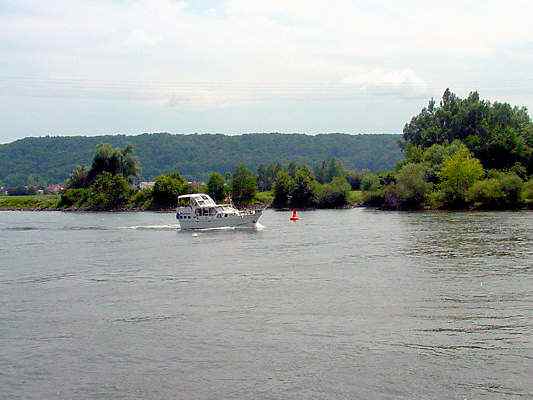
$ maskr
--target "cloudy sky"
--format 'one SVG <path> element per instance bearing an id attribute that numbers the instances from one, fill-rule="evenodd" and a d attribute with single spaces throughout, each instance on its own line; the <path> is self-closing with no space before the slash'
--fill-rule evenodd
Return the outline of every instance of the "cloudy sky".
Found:
<path id="1" fill-rule="evenodd" d="M 0 0 L 0 143 L 27 136 L 157 132 L 188 133 L 214 132 L 232 134 L 263 131 L 314 133 L 327 132 L 366 133 L 401 132 L 404 123 L 434 96 L 439 97 L 447 86 L 460 95 L 478 89 L 482 97 L 533 107 L 533 3 L 529 0 L 471 0 L 438 2 L 418 1 L 342 0 L 328 1 L 292 0 Z"/>

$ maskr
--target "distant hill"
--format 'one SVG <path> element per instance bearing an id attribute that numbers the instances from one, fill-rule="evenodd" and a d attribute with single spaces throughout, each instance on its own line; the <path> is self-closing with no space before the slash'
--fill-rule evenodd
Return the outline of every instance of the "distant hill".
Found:
<path id="1" fill-rule="evenodd" d="M 133 145 L 142 167 L 142 179 L 149 180 L 163 172 L 177 169 L 189 179 L 204 179 L 211 171 L 230 172 L 241 162 L 255 170 L 259 165 L 274 162 L 300 161 L 312 165 L 319 161 L 331 158 L 341 159 L 346 167 L 376 171 L 388 169 L 394 166 L 402 157 L 399 145 L 400 135 L 388 134 L 375 135 L 371 134 L 358 135 L 338 134 L 307 135 L 301 134 L 250 134 L 230 136 L 220 134 L 184 135 L 176 135 L 165 133 L 131 136 L 121 135 L 86 137 L 82 136 L 62 137 L 31 137 L 0 145 L 0 181 L 5 185 L 12 186 L 26 184 L 28 177 L 43 183 L 53 183 L 65 181 L 76 164 L 90 164 L 97 143 L 109 143 L 115 146 Z"/>

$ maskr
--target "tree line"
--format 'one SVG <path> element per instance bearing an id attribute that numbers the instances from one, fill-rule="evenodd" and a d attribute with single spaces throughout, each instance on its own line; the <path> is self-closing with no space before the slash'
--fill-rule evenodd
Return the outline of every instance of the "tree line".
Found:
<path id="1" fill-rule="evenodd" d="M 284 165 L 292 161 L 313 165 L 323 160 L 334 158 L 341 160 L 348 168 L 378 171 L 392 168 L 402 157 L 398 141 L 401 135 L 371 135 L 325 134 L 319 135 L 262 133 L 238 135 L 207 134 L 191 135 L 155 133 L 138 135 L 114 135 L 87 137 L 80 136 L 70 137 L 51 136 L 27 138 L 6 144 L 0 144 L 0 186 L 14 187 L 19 186 L 44 186 L 66 181 L 75 165 L 91 164 L 95 146 L 101 143 L 108 143 L 117 148 L 123 148 L 130 144 L 135 148 L 137 157 L 142 166 L 139 177 L 143 181 L 151 181 L 167 171 L 178 170 L 189 181 L 207 181 L 210 172 L 217 171 L 223 174 L 232 173 L 241 162 L 255 172 L 259 166 L 278 162 Z"/>
<path id="2" fill-rule="evenodd" d="M 387 209 L 413 210 L 426 208 L 437 209 L 514 209 L 526 206 L 533 207 L 533 125 L 526 108 L 513 106 L 503 103 L 481 100 L 477 92 L 472 92 L 466 99 L 461 99 L 450 91 L 446 90 L 439 104 L 433 100 L 405 125 L 403 136 L 404 158 L 392 171 L 380 174 L 368 174 L 360 185 L 365 192 L 365 203 Z"/>
<path id="3" fill-rule="evenodd" d="M 339 208 L 357 204 L 395 210 L 444 209 L 513 209 L 533 206 L 533 124 L 526 109 L 504 103 L 483 101 L 475 91 L 463 100 L 447 89 L 438 105 L 434 99 L 404 126 L 402 146 L 404 157 L 391 169 L 376 172 L 366 169 L 350 169 L 343 160 L 333 157 L 312 163 L 303 161 L 271 162 L 260 164 L 255 168 L 242 162 L 229 171 L 219 170 L 206 175 L 205 183 L 187 179 L 177 167 L 155 177 L 153 187 L 138 190 L 134 184 L 141 178 L 141 166 L 132 146 L 116 147 L 110 144 L 98 144 L 90 167 L 79 165 L 74 168 L 67 182 L 67 188 L 61 196 L 60 206 L 80 209 L 103 210 L 130 209 L 168 209 L 176 207 L 178 195 L 194 192 L 208 192 L 217 202 L 230 201 L 242 207 L 258 204 L 270 205 L 275 208 Z M 208 164 L 213 152 L 208 150 L 202 156 Z"/>
<path id="4" fill-rule="evenodd" d="M 242 163 L 231 173 L 223 174 L 217 172 L 210 173 L 207 183 L 188 181 L 176 170 L 157 176 L 151 187 L 137 188 L 134 184 L 138 177 L 140 169 L 140 163 L 134 155 L 133 147 L 116 148 L 109 144 L 100 144 L 96 148 L 91 167 L 80 165 L 75 167 L 67 181 L 66 190 L 61 194 L 59 207 L 86 210 L 111 210 L 132 209 L 157 210 L 174 208 L 177 204 L 178 196 L 189 193 L 205 192 L 218 202 L 230 201 L 239 207 L 248 207 L 256 204 L 272 205 L 277 208 L 296 207 L 300 208 L 319 207 L 344 207 L 349 203 L 350 179 L 356 186 L 360 180 L 355 172 L 346 170 L 340 161 L 333 159 L 319 163 L 312 169 L 306 165 L 292 162 L 285 166 L 278 163 L 260 166 L 256 174 Z"/>

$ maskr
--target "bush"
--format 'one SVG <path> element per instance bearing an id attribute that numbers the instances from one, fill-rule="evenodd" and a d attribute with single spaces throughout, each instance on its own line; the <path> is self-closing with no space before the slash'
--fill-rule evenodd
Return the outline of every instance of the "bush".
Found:
<path id="1" fill-rule="evenodd" d="M 257 180 L 254 174 L 247 168 L 242 164 L 237 167 L 232 177 L 232 199 L 235 204 L 239 206 L 251 204 L 255 196 L 257 189 Z"/>
<path id="2" fill-rule="evenodd" d="M 522 202 L 521 195 L 523 184 L 522 180 L 515 173 L 496 171 L 494 170 L 489 172 L 489 178 L 475 183 L 469 190 L 467 196 L 468 201 L 473 203 L 473 207 L 487 209 L 511 209 L 520 207 Z"/>
<path id="3" fill-rule="evenodd" d="M 303 166 L 297 168 L 295 172 L 293 190 L 291 191 L 290 206 L 294 208 L 305 208 L 314 207 L 316 204 L 316 194 L 317 183 L 313 177 L 310 170 L 307 167 Z"/>
<path id="4" fill-rule="evenodd" d="M 219 172 L 215 172 L 210 175 L 209 180 L 207 184 L 207 193 L 217 202 L 222 202 L 226 195 L 225 181 L 223 176 Z"/>
<path id="5" fill-rule="evenodd" d="M 89 197 L 87 203 L 89 209 L 94 210 L 116 210 L 124 208 L 130 199 L 131 191 L 128 180 L 121 175 L 113 175 L 107 172 L 104 172 L 96 177 L 89 188 Z"/>
<path id="6" fill-rule="evenodd" d="M 187 182 L 183 179 L 179 173 L 175 172 L 170 174 L 158 176 L 155 180 L 152 192 L 152 207 L 156 208 L 165 209 L 176 208 L 178 201 L 178 196 L 186 193 L 188 188 Z"/>
<path id="7" fill-rule="evenodd" d="M 473 157 L 467 149 L 463 148 L 444 161 L 440 174 L 441 181 L 440 188 L 444 195 L 444 200 L 446 205 L 452 208 L 460 208 L 465 206 L 467 201 L 466 196 L 470 187 L 484 175 L 484 170 L 479 160 Z"/>
<path id="8" fill-rule="evenodd" d="M 90 196 L 90 192 L 88 188 L 83 189 L 82 188 L 78 189 L 67 189 L 61 193 L 59 202 L 57 207 L 64 208 L 70 208 L 72 207 L 76 208 L 80 208 L 84 207 L 87 203 Z"/>
<path id="9" fill-rule="evenodd" d="M 146 210 L 152 208 L 152 203 L 153 199 L 152 188 L 141 189 L 136 191 L 130 200 L 130 207 L 137 209 Z"/>
<path id="10" fill-rule="evenodd" d="M 344 177 L 339 176 L 334 178 L 330 184 L 322 185 L 319 191 L 318 202 L 318 208 L 337 208 L 344 207 L 348 204 L 348 200 L 350 191 L 350 186 L 347 181 Z"/>
<path id="11" fill-rule="evenodd" d="M 346 178 L 351 187 L 352 190 L 359 190 L 361 189 L 361 185 L 362 177 L 363 177 L 362 173 L 355 171 L 350 171 L 346 176 Z"/>
<path id="12" fill-rule="evenodd" d="M 467 197 L 468 202 L 472 203 L 475 208 L 494 209 L 501 208 L 505 198 L 500 181 L 494 178 L 491 178 L 480 181 L 474 183 L 472 187 L 468 190 Z"/>
<path id="13" fill-rule="evenodd" d="M 426 172 L 426 167 L 422 164 L 408 163 L 401 168 L 396 177 L 397 182 L 394 188 L 397 193 L 399 203 L 398 205 L 400 209 L 408 209 L 413 210 L 423 208 L 428 194 L 430 191 L 432 185 L 425 180 Z"/>
<path id="14" fill-rule="evenodd" d="M 533 208 L 533 179 L 531 179 L 525 183 L 522 188 L 521 195 L 521 199 L 525 205 L 529 208 Z"/>
<path id="15" fill-rule="evenodd" d="M 363 194 L 363 204 L 368 206 L 375 207 L 379 207 L 383 206 L 385 196 L 384 189 L 380 187 L 380 188 L 373 190 L 369 191 L 365 191 Z"/>
<path id="16" fill-rule="evenodd" d="M 277 174 L 273 184 L 273 196 L 272 207 L 279 209 L 288 207 L 289 203 L 290 195 L 294 187 L 294 183 L 288 172 L 284 170 L 280 170 Z"/>
<path id="17" fill-rule="evenodd" d="M 371 173 L 367 173 L 362 177 L 360 185 L 360 189 L 364 191 L 374 191 L 379 190 L 381 186 L 379 177 L 375 174 Z"/>
<path id="18" fill-rule="evenodd" d="M 273 201 L 273 195 L 271 191 L 266 191 L 262 192 L 257 192 L 255 197 L 253 203 L 256 204 L 267 206 L 271 205 Z"/>

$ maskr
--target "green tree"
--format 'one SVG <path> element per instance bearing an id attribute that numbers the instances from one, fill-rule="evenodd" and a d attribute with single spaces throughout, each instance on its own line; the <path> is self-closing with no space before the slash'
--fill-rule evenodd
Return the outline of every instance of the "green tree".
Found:
<path id="1" fill-rule="evenodd" d="M 215 172 L 210 175 L 209 180 L 207 184 L 207 190 L 209 195 L 217 202 L 221 202 L 224 200 L 226 191 L 225 188 L 225 181 L 223 176 L 219 172 Z"/>
<path id="2" fill-rule="evenodd" d="M 533 179 L 529 179 L 523 186 L 521 194 L 521 199 L 528 208 L 533 208 Z"/>
<path id="3" fill-rule="evenodd" d="M 396 177 L 396 188 L 398 196 L 399 208 L 404 209 L 418 209 L 423 208 L 427 196 L 431 189 L 431 184 L 427 182 L 425 178 L 426 174 L 426 167 L 422 164 L 409 163 L 401 168 Z"/>
<path id="4" fill-rule="evenodd" d="M 99 144 L 96 148 L 96 150 L 91 167 L 87 175 L 88 182 L 94 181 L 98 175 L 107 172 L 113 175 L 117 175 L 119 174 L 130 180 L 138 175 L 140 171 L 140 164 L 134 156 L 133 153 L 133 148 L 131 145 L 127 145 L 124 149 L 115 148 L 109 144 Z"/>
<path id="5" fill-rule="evenodd" d="M 346 176 L 346 178 L 351 187 L 352 190 L 360 190 L 363 175 L 361 172 L 357 171 L 349 171 Z"/>
<path id="6" fill-rule="evenodd" d="M 123 208 L 127 204 L 132 192 L 128 180 L 121 175 L 113 175 L 107 172 L 99 174 L 89 188 L 88 208 L 92 210 L 114 210 Z"/>
<path id="7" fill-rule="evenodd" d="M 158 176 L 155 180 L 152 192 L 152 203 L 154 208 L 169 209 L 177 206 L 178 196 L 187 193 L 188 185 L 184 178 L 177 172 Z"/>
<path id="8" fill-rule="evenodd" d="M 293 181 L 295 182 L 291 193 L 290 206 L 296 208 L 303 208 L 314 207 L 316 199 L 315 192 L 316 182 L 310 170 L 305 166 L 301 166 L 296 169 Z"/>
<path id="9" fill-rule="evenodd" d="M 381 185 L 379 177 L 376 174 L 372 173 L 367 173 L 362 176 L 360 187 L 362 191 L 371 191 L 379 189 Z"/>
<path id="10" fill-rule="evenodd" d="M 404 139 L 407 144 L 407 155 L 414 162 L 414 148 L 409 149 L 409 145 L 426 148 L 436 144 L 444 144 L 459 140 L 466 144 L 475 157 L 479 159 L 485 168 L 507 169 L 517 162 L 529 165 L 531 158 L 533 142 L 533 125 L 525 107 L 514 107 L 506 103 L 484 101 L 480 100 L 478 92 L 471 92 L 468 97 L 461 99 L 447 89 L 443 95 L 440 105 L 436 106 L 435 101 L 431 100 L 429 104 L 404 127 Z"/>
<path id="11" fill-rule="evenodd" d="M 472 185 L 483 177 L 484 173 L 483 167 L 478 159 L 474 158 L 468 150 L 462 149 L 446 160 L 444 162 L 440 174 L 441 181 L 440 188 L 443 194 L 445 203 L 449 206 L 454 208 L 459 207 L 465 207 L 467 192 Z"/>
<path id="12" fill-rule="evenodd" d="M 330 183 L 322 185 L 322 187 L 318 190 L 320 191 L 318 205 L 321 208 L 338 208 L 346 206 L 348 203 L 348 199 L 351 188 L 345 177 L 340 176 L 335 176 Z"/>
<path id="13" fill-rule="evenodd" d="M 257 181 L 255 176 L 244 164 L 240 164 L 233 174 L 232 178 L 231 193 L 233 202 L 238 206 L 247 205 L 251 203 L 255 196 L 257 188 Z"/>
<path id="14" fill-rule="evenodd" d="M 77 189 L 86 187 L 88 184 L 88 172 L 86 167 L 82 165 L 79 165 L 74 168 L 67 182 L 67 188 L 72 189 Z"/>
<path id="15" fill-rule="evenodd" d="M 327 183 L 332 182 L 333 178 L 346 175 L 346 171 L 341 161 L 332 158 L 326 161 L 323 161 L 315 167 L 315 175 L 318 182 L 323 183 Z"/>
<path id="16" fill-rule="evenodd" d="M 257 174 L 257 186 L 260 191 L 270 191 L 272 188 L 278 172 L 281 170 L 281 166 L 277 163 L 272 163 L 268 165 L 262 165 L 258 167 Z"/>
<path id="17" fill-rule="evenodd" d="M 288 207 L 290 198 L 294 185 L 294 183 L 292 179 L 289 175 L 287 171 L 282 169 L 278 172 L 275 180 L 273 186 L 273 194 L 274 196 L 272 206 L 275 208 L 279 209 Z"/>
<path id="18" fill-rule="evenodd" d="M 501 182 L 495 178 L 490 178 L 475 182 L 469 189 L 467 195 L 467 200 L 476 208 L 493 209 L 497 209 L 501 208 L 505 198 L 505 194 L 502 188 Z"/>

